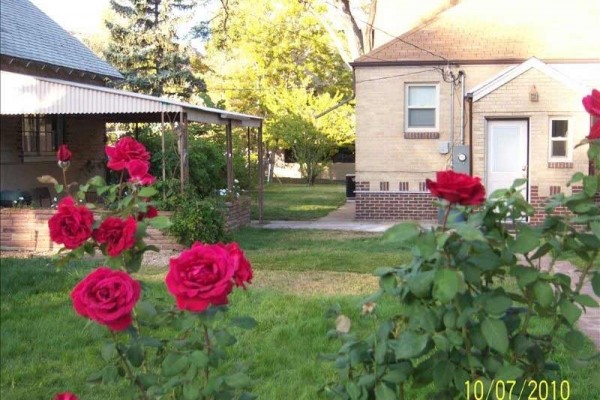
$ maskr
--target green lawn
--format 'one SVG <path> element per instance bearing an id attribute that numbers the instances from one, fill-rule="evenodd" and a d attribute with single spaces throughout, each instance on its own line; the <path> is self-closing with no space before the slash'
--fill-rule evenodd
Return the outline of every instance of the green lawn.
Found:
<path id="1" fill-rule="evenodd" d="M 265 185 L 264 194 L 264 220 L 310 220 L 322 217 L 344 204 L 345 200 L 345 186 L 342 184 L 316 184 L 313 186 L 308 186 L 304 184 L 284 184 L 273 183 Z M 258 210 L 256 196 L 255 192 L 253 196 L 252 219 L 258 219 Z"/>
<path id="2" fill-rule="evenodd" d="M 69 296 L 71 289 L 94 265 L 89 262 L 81 262 L 59 271 L 48 265 L 47 259 L 4 259 L 0 259 L 0 399 L 50 399 L 56 392 L 68 390 L 78 393 L 82 400 L 119 399 L 124 397 L 124 387 L 90 386 L 85 382 L 90 373 L 102 367 L 99 344 L 108 339 L 106 330 L 77 316 L 73 310 Z M 278 291 L 256 281 L 247 292 L 238 289 L 230 298 L 231 315 L 252 315 L 258 322 L 256 329 L 237 333 L 238 343 L 231 348 L 231 359 L 246 366 L 254 381 L 253 391 L 263 399 L 323 399 L 318 391 L 323 385 L 335 379 L 336 371 L 331 363 L 319 359 L 319 354 L 338 351 L 340 342 L 326 339 L 326 332 L 333 327 L 333 322 L 324 317 L 325 311 L 338 302 L 352 321 L 352 331 L 361 335 L 373 330 L 376 323 L 375 318 L 361 316 L 359 306 L 362 296 L 350 296 L 333 282 L 335 295 L 327 297 L 317 294 Z M 259 276 L 270 273 L 310 274 L 318 270 L 342 272 L 370 272 L 377 266 L 401 264 L 407 256 L 380 242 L 378 235 L 371 234 L 327 231 L 297 231 L 256 229 L 248 228 L 237 233 L 235 237 L 246 251 Z M 552 359 L 562 366 L 565 378 L 571 382 L 571 399 L 600 399 L 600 361 L 584 367 L 575 366 L 567 350 L 561 347 Z M 145 283 L 144 296 L 172 301 L 163 283 L 164 269 L 145 268 L 135 277 Z M 398 312 L 398 305 L 385 296 L 379 301 L 376 312 L 381 318 Z M 412 392 L 410 399 L 426 399 L 422 392 Z M 587 343 L 586 354 L 593 354 L 593 344 Z M 363 275 L 355 275 L 361 281 Z"/>

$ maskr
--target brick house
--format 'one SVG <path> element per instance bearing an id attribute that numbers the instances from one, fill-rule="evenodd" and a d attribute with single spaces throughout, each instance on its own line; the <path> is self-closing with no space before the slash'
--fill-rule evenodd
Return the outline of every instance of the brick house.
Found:
<path id="1" fill-rule="evenodd" d="M 97 56 L 83 44 L 67 32 L 28 0 L 1 0 L 0 79 L 0 188 L 3 192 L 28 191 L 40 186 L 36 177 L 56 171 L 56 150 L 60 144 L 68 144 L 75 155 L 69 170 L 70 178 L 78 182 L 84 182 L 90 177 L 104 172 L 105 164 L 106 123 L 119 122 L 138 122 L 159 123 L 163 120 L 178 122 L 179 135 L 184 154 L 181 158 L 182 181 L 186 180 L 187 162 L 187 122 L 195 122 L 226 125 L 229 138 L 233 127 L 257 128 L 259 140 L 262 134 L 262 118 L 115 89 L 107 87 L 107 83 L 124 78 L 116 69 Z M 233 175 L 229 180 L 233 187 Z"/>
<path id="2" fill-rule="evenodd" d="M 421 25 L 375 49 L 353 63 L 355 73 L 357 133 L 356 148 L 356 219 L 408 219 L 435 220 L 438 213 L 425 186 L 425 179 L 434 178 L 436 171 L 450 168 L 481 177 L 489 193 L 499 188 L 508 186 L 517 178 L 528 178 L 525 194 L 532 203 L 540 205 L 548 195 L 573 190 L 565 185 L 573 173 L 579 171 L 587 173 L 590 169 L 584 147 L 573 148 L 589 132 L 590 118 L 581 105 L 581 98 L 600 85 L 600 2 L 581 0 L 549 2 L 540 0 L 462 0 Z"/>

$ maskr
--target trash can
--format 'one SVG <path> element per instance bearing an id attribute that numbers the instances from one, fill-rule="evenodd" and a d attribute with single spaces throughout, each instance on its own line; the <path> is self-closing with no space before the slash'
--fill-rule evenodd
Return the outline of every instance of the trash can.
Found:
<path id="1" fill-rule="evenodd" d="M 354 199 L 355 197 L 355 191 L 356 187 L 355 174 L 346 174 L 346 197 L 349 199 Z"/>

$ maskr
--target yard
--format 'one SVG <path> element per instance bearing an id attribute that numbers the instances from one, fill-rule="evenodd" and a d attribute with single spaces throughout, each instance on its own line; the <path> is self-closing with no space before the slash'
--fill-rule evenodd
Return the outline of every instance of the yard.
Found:
<path id="1" fill-rule="evenodd" d="M 338 350 L 340 341 L 326 339 L 326 332 L 333 327 L 333 321 L 324 317 L 325 311 L 338 302 L 343 312 L 352 319 L 352 332 L 364 333 L 374 327 L 374 317 L 361 317 L 359 305 L 361 299 L 376 288 L 376 282 L 368 273 L 378 266 L 401 264 L 408 256 L 379 241 L 379 236 L 374 234 L 313 231 L 277 231 L 247 228 L 238 233 L 235 238 L 245 250 L 256 271 L 254 282 L 247 292 L 237 291 L 231 298 L 231 314 L 253 315 L 259 323 L 255 330 L 237 332 L 238 342 L 232 349 L 231 359 L 246 366 L 254 381 L 253 392 L 263 399 L 308 399 L 325 398 L 318 391 L 324 384 L 333 380 L 336 373 L 331 363 L 320 359 L 319 354 Z M 81 399 L 116 399 L 122 397 L 122 387 L 90 386 L 85 383 L 87 376 L 102 365 L 98 343 L 107 339 L 106 331 L 95 324 L 88 324 L 73 311 L 69 297 L 70 290 L 94 265 L 88 261 L 57 271 L 43 258 L 21 259 L 3 258 L 1 264 L 1 399 L 47 399 L 60 390 L 70 390 L 79 394 Z M 564 378 L 570 381 L 572 399 L 591 399 L 600 397 L 600 362 L 578 368 L 564 347 L 553 358 L 563 367 Z M 147 284 L 146 296 L 172 301 L 163 284 L 164 268 L 146 267 L 135 277 Z M 384 317 L 392 314 L 397 310 L 385 297 L 377 306 L 377 315 Z M 415 392 L 411 398 L 425 398 L 422 392 Z M 298 282 L 303 282 L 305 287 L 297 287 Z M 587 351 L 592 352 L 592 345 L 588 344 Z"/>
<path id="2" fill-rule="evenodd" d="M 310 186 L 305 184 L 275 183 L 265 185 L 264 192 L 264 220 L 310 220 L 322 217 L 344 204 L 345 200 L 345 185 L 336 183 L 328 184 L 323 183 Z M 252 219 L 258 219 L 258 211 L 256 197 L 256 192 L 253 197 Z"/>

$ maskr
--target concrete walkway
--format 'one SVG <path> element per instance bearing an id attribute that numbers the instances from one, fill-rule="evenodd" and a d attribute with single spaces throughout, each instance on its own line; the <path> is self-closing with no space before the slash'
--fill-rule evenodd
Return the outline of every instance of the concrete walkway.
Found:
<path id="1" fill-rule="evenodd" d="M 322 218 L 311 221 L 270 221 L 262 225 L 253 220 L 251 226 L 272 229 L 307 229 L 330 230 L 371 232 L 384 232 L 390 227 L 397 223 L 393 221 L 357 221 L 354 219 L 355 211 L 355 201 L 347 201 L 344 205 Z M 578 323 L 579 328 L 583 332 L 595 343 L 596 347 L 600 349 L 600 308 L 587 308 L 585 313 L 583 313 Z M 580 273 L 575 267 L 568 262 L 564 261 L 560 261 L 555 264 L 554 271 L 563 273 L 571 277 L 574 286 L 578 280 Z M 594 294 L 590 282 L 586 282 L 582 289 L 582 293 L 589 295 L 600 303 L 600 298 Z M 542 259 L 541 269 L 548 269 L 549 263 L 549 259 Z M 432 226 L 431 222 L 421 223 L 421 226 L 428 227 Z"/>

